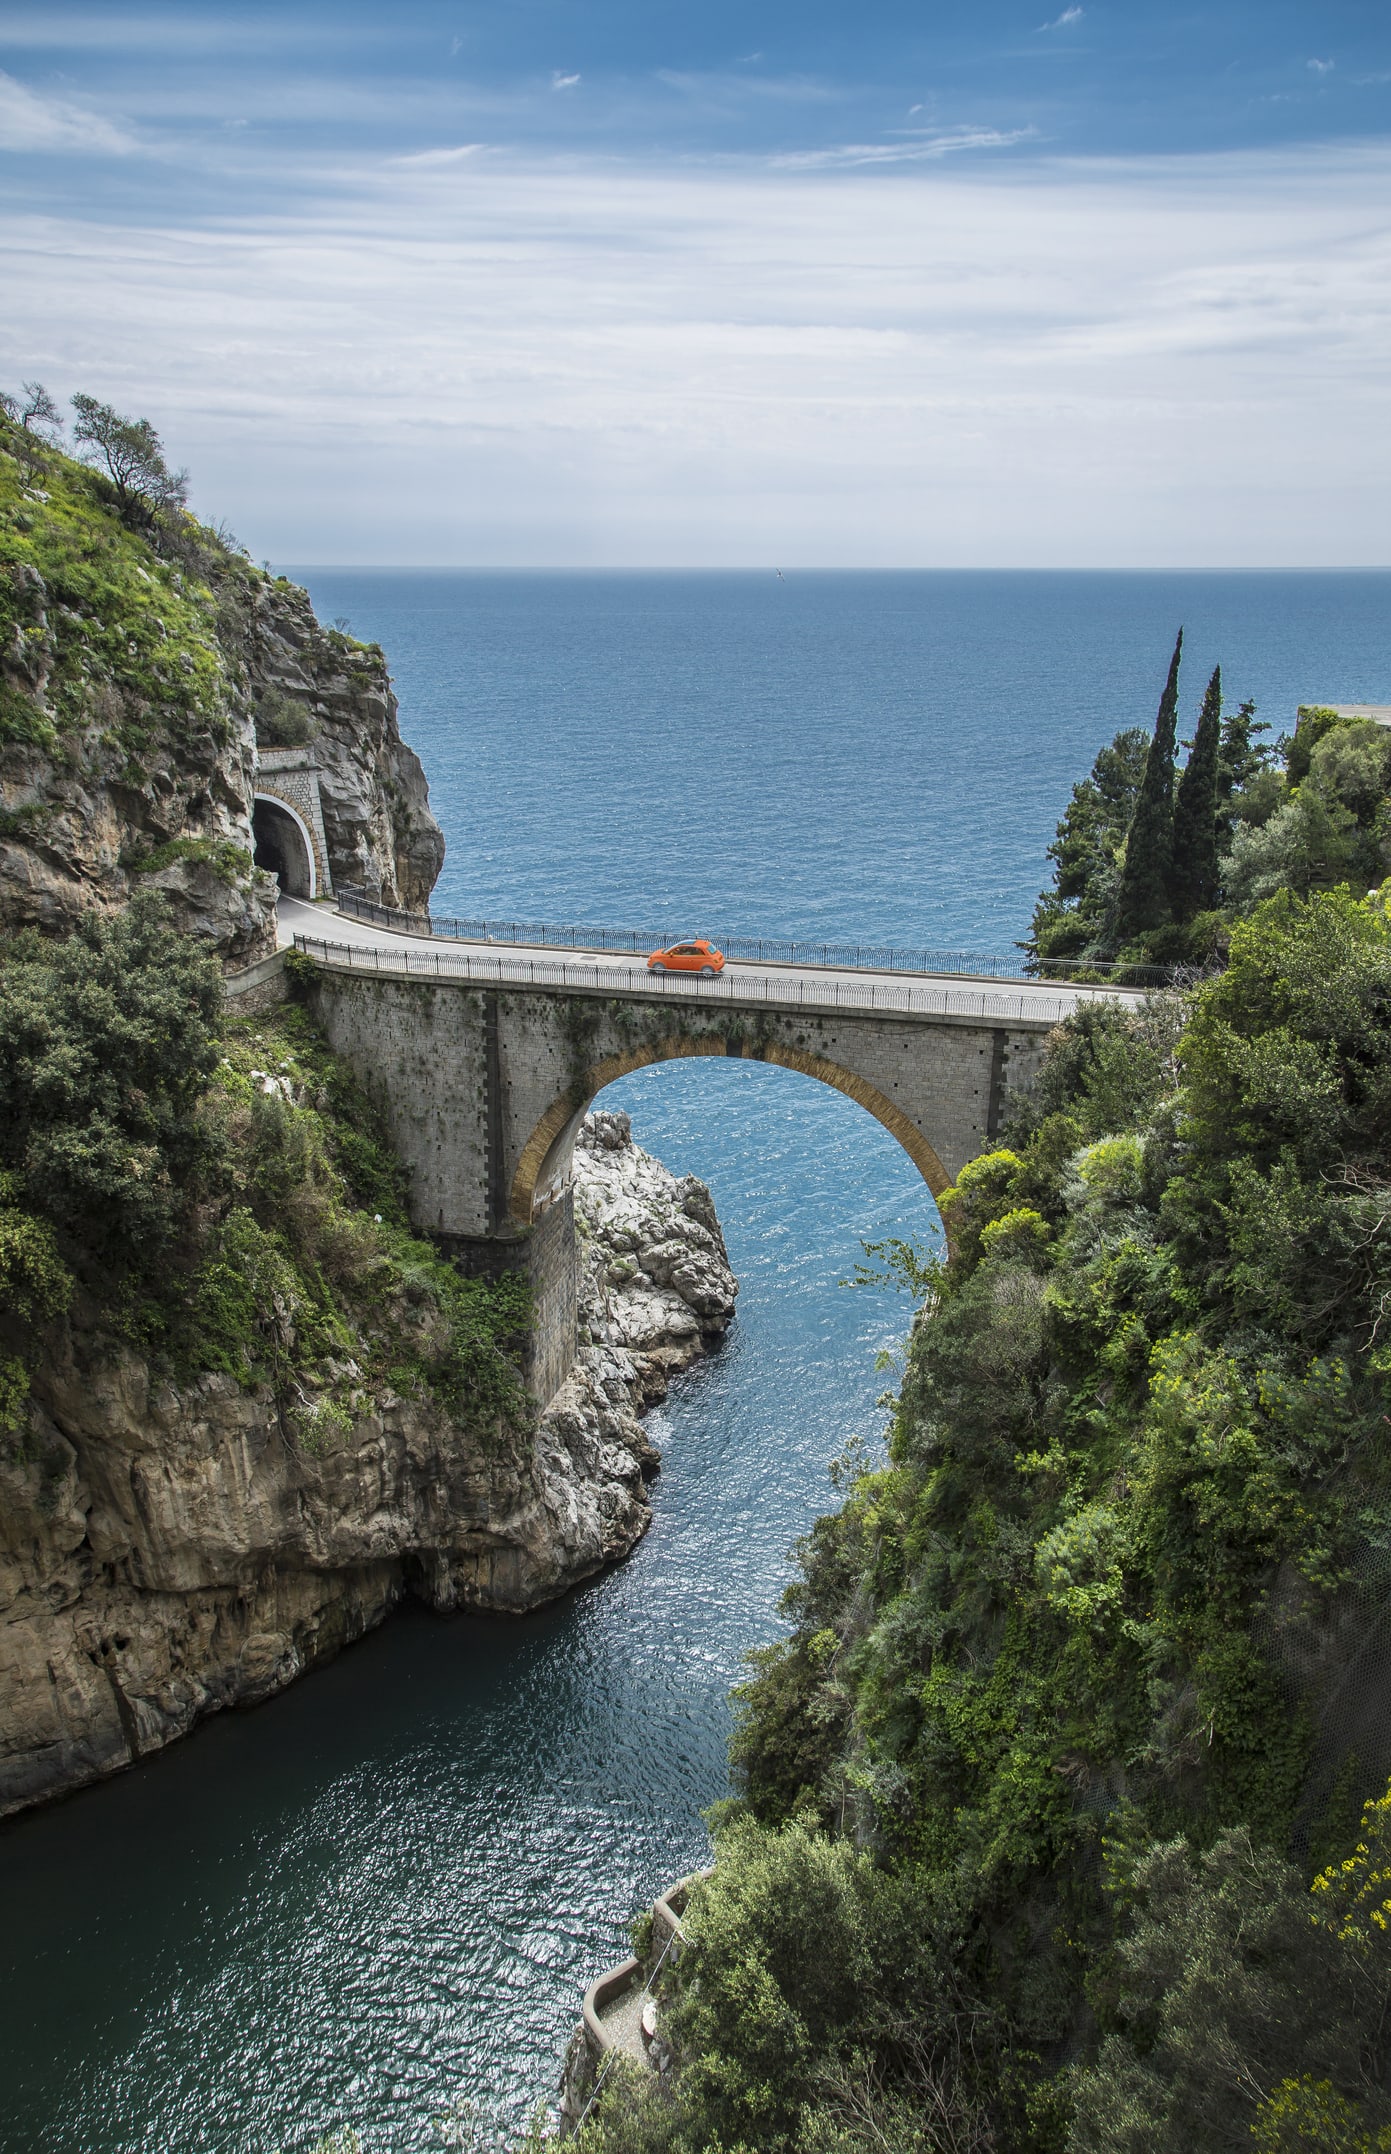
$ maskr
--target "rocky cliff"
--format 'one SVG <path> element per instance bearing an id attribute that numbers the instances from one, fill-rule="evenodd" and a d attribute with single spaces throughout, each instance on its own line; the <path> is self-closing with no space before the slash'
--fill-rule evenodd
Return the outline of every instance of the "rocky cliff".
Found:
<path id="1" fill-rule="evenodd" d="M 133 520 L 100 477 L 15 427 L 0 402 L 0 1812 L 74 1788 L 162 1746 L 218 1707 L 265 1698 L 415 1594 L 436 1609 L 526 1610 L 629 1551 L 651 1520 L 644 1484 L 659 1462 L 637 1415 L 732 1316 L 736 1291 L 708 1191 L 636 1150 L 624 1116 L 592 1117 L 575 1152 L 581 1251 L 580 1350 L 568 1381 L 540 1415 L 518 1378 L 527 1313 L 521 1280 L 468 1280 L 411 1230 L 402 1171 L 368 1102 L 301 1008 L 223 1012 L 220 978 L 274 947 L 276 882 L 253 859 L 276 811 L 255 808 L 261 752 L 292 749 L 313 762 L 329 874 L 398 907 L 424 909 L 444 855 L 418 759 L 402 742 L 383 653 L 317 621 L 307 596 L 177 510 Z"/>
<path id="2" fill-rule="evenodd" d="M 243 965 L 273 946 L 275 882 L 255 867 L 252 822 L 258 747 L 288 740 L 314 748 L 332 876 L 407 907 L 424 907 L 444 856 L 443 838 L 429 811 L 421 765 L 399 736 L 394 697 L 382 652 L 316 622 L 307 595 L 181 514 L 147 530 L 129 528 L 96 475 L 58 452 L 32 443 L 0 417 L 0 927 L 32 926 L 63 935 L 86 913 L 119 907 L 141 886 L 162 888 L 181 927 L 209 942 L 227 965 Z"/>
<path id="3" fill-rule="evenodd" d="M 99 1308 L 79 1299 L 34 1373 L 24 1441 L 0 1452 L 0 1812 L 19 1808 L 118 1769 L 184 1733 L 207 1712 L 264 1698 L 377 1622 L 408 1592 L 438 1610 L 526 1610 L 627 1552 L 651 1521 L 643 1481 L 658 1465 L 637 1411 L 730 1322 L 736 1289 L 708 1191 L 691 1177 L 679 1181 L 633 1145 L 625 1116 L 591 1116 L 576 1150 L 576 1200 L 582 1227 L 582 1347 L 574 1374 L 539 1422 L 472 1424 L 419 1384 L 372 1381 L 366 1344 L 298 1372 L 292 1391 L 213 1370 L 179 1381 L 113 1338 Z M 294 1065 L 286 1076 L 252 1070 L 261 1097 L 303 1114 L 306 1084 Z"/>

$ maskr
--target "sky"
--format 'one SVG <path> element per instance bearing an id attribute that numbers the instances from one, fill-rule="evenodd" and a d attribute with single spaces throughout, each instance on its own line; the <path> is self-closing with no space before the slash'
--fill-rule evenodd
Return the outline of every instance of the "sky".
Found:
<path id="1" fill-rule="evenodd" d="M 9 6 L 0 3 L 0 387 L 38 378 L 63 400 L 80 389 L 155 421 L 201 515 L 230 525 L 257 558 L 324 564 L 843 566 L 1258 566 L 1386 564 L 1391 438 L 1391 9 L 1386 0 L 1048 0 L 702 0 L 277 1 L 277 5 Z"/>

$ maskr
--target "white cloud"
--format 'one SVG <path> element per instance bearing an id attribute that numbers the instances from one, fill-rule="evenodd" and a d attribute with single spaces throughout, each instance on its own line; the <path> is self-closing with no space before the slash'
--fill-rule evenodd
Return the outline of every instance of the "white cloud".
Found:
<path id="1" fill-rule="evenodd" d="M 937 132 L 916 130 L 876 144 L 850 144 L 803 152 L 790 152 L 772 157 L 769 162 L 776 169 L 807 171 L 936 161 L 959 152 L 1012 147 L 1035 136 L 1032 128 L 1009 130 L 959 128 Z M 913 113 L 923 109 L 915 105 Z"/>
<path id="2" fill-rule="evenodd" d="M 1072 5 L 1067 7 L 1053 20 L 1038 26 L 1040 32 L 1047 32 L 1070 26 L 1083 18 L 1084 10 L 1081 5 Z"/>
<path id="3" fill-rule="evenodd" d="M 895 169 L 644 168 L 575 160 L 527 164 L 494 151 L 466 187 L 443 159 L 359 170 L 340 199 L 246 221 L 168 230 L 12 216 L 0 232 L 0 381 L 36 374 L 64 393 L 81 388 L 153 417 L 208 513 L 226 515 L 259 556 L 321 561 L 937 563 L 941 564 L 1384 562 L 1384 503 L 1391 476 L 1391 228 L 1367 212 L 1391 192 L 1391 150 L 1364 148 L 1264 156 L 924 165 Z"/>
<path id="4" fill-rule="evenodd" d="M 563 90 L 577 86 L 582 79 L 579 73 L 564 73 L 558 70 L 552 72 L 551 81 L 552 88 L 556 90 Z"/>
<path id="5" fill-rule="evenodd" d="M 6 73 L 0 72 L 0 150 L 23 153 L 46 152 L 99 156 L 124 155 L 138 147 L 135 138 L 83 106 L 39 95 Z"/>
<path id="6" fill-rule="evenodd" d="M 401 156 L 396 161 L 400 166 L 429 168 L 457 165 L 482 152 L 488 146 L 478 141 L 450 147 L 442 147 Z"/>
<path id="7" fill-rule="evenodd" d="M 1334 70 L 1336 63 L 1331 59 L 1311 58 L 1306 62 L 1308 70 L 1319 75 L 1324 75 Z"/>

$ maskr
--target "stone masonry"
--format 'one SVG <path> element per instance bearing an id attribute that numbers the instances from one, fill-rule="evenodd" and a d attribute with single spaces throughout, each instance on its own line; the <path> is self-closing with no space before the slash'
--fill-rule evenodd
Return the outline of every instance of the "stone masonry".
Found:
<path id="1" fill-rule="evenodd" d="M 1032 1017 L 1000 1023 L 960 1016 L 901 1012 L 820 1012 L 746 1000 L 733 1009 L 634 990 L 524 988 L 349 972 L 329 962 L 317 966 L 309 994 L 328 1037 L 382 1103 L 396 1150 L 411 1172 L 414 1222 L 476 1269 L 526 1266 L 532 1277 L 536 1329 L 530 1380 L 539 1398 L 548 1399 L 574 1360 L 576 1294 L 570 1185 L 574 1140 L 591 1099 L 619 1076 L 653 1062 L 687 1056 L 747 1056 L 812 1076 L 857 1100 L 898 1138 L 936 1196 L 987 1143 L 1041 1062 L 1052 1018 Z"/>

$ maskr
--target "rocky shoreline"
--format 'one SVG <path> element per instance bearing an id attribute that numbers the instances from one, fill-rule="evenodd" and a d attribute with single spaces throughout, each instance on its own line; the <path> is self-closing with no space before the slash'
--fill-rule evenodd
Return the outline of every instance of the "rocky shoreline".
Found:
<path id="1" fill-rule="evenodd" d="M 176 1386 L 74 1311 L 35 1380 L 27 1439 L 0 1458 L 0 1815 L 69 1791 L 165 1746 L 213 1710 L 263 1700 L 376 1624 L 409 1594 L 442 1613 L 471 1609 L 525 1612 L 628 1553 L 652 1519 L 644 1485 L 659 1463 L 638 1413 L 729 1324 L 737 1290 L 708 1190 L 693 1178 L 678 1179 L 633 1144 L 626 1116 L 589 1117 L 576 1147 L 575 1196 L 580 1229 L 580 1346 L 574 1370 L 525 1438 L 489 1449 L 425 1398 L 368 1395 L 344 1441 L 315 1454 L 285 1430 L 272 1398 L 216 1373 Z"/>

